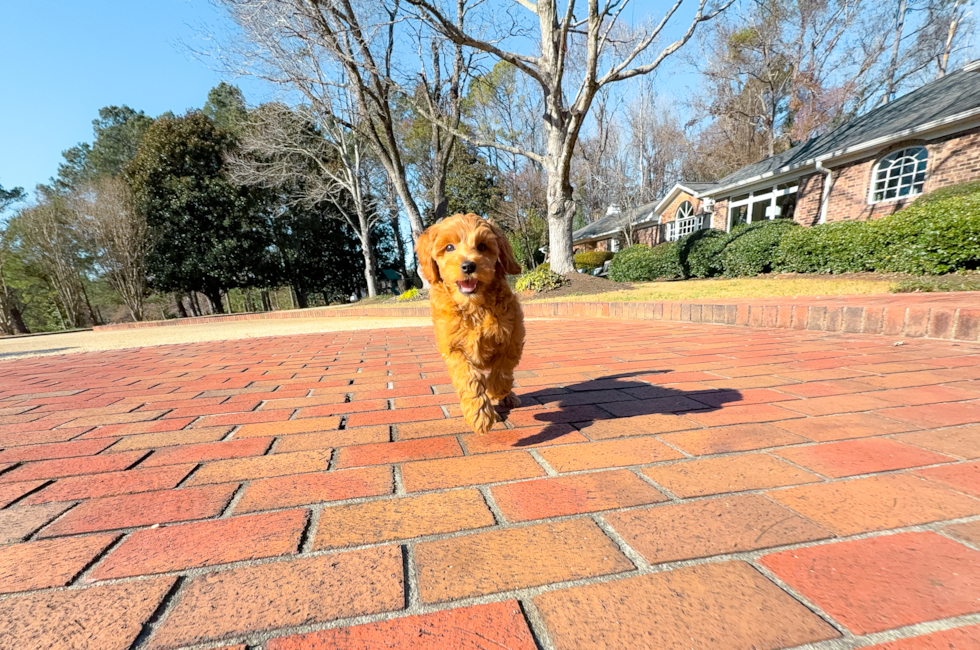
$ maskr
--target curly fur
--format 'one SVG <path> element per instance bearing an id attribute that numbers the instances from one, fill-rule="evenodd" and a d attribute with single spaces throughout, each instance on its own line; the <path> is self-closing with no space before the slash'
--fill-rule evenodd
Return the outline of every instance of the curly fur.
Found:
<path id="1" fill-rule="evenodd" d="M 525 338 L 523 314 L 519 303 L 506 282 L 506 275 L 520 273 L 521 268 L 506 237 L 500 229 L 474 214 L 456 214 L 428 228 L 418 239 L 416 246 L 420 273 L 431 283 L 430 300 L 437 346 L 445 361 L 468 425 L 477 433 L 487 432 L 498 419 L 491 400 L 498 400 L 507 408 L 518 406 L 521 402 L 513 392 L 513 371 L 520 361 Z M 460 285 L 477 281 L 475 292 L 466 293 Z M 470 269 L 463 270 L 464 261 Z"/>

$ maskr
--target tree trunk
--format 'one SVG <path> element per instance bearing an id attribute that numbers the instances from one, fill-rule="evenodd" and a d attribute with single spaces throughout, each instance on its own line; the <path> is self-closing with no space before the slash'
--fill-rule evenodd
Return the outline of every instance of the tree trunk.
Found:
<path id="1" fill-rule="evenodd" d="M 180 318 L 187 318 L 188 314 L 184 305 L 183 300 L 183 296 L 179 293 L 174 293 L 178 314 Z"/>
<path id="2" fill-rule="evenodd" d="M 273 311 L 272 300 L 268 289 L 263 289 L 260 293 L 262 308 L 265 312 Z"/>
<path id="3" fill-rule="evenodd" d="M 892 56 L 888 71 L 888 80 L 883 103 L 887 103 L 893 100 L 896 87 L 896 79 L 898 67 L 898 58 L 901 40 L 904 29 L 904 24 L 906 12 L 906 0 L 899 0 L 896 14 L 895 31 L 895 35 L 892 50 Z"/>
<path id="4" fill-rule="evenodd" d="M 9 315 L 14 335 L 15 334 L 29 334 L 30 332 L 23 319 L 21 311 L 14 305 L 9 306 Z"/>
<path id="5" fill-rule="evenodd" d="M 562 173 L 548 169 L 547 186 L 547 203 L 548 213 L 550 268 L 554 272 L 560 274 L 571 273 L 575 271 L 572 249 L 572 224 L 575 206 L 572 196 L 572 188 L 566 177 L 561 179 Z"/>
<path id="6" fill-rule="evenodd" d="M 203 292 L 211 304 L 213 314 L 221 314 L 225 313 L 224 306 L 222 302 L 221 289 L 209 288 Z M 229 307 L 230 305 L 230 295 L 229 297 Z"/>
<path id="7" fill-rule="evenodd" d="M 308 299 L 306 293 L 296 289 L 295 291 L 297 304 L 299 309 L 306 309 L 308 306 Z"/>
<path id="8" fill-rule="evenodd" d="M 368 296 L 374 298 L 377 294 L 377 286 L 376 275 L 377 271 L 375 257 L 369 241 L 366 236 L 361 238 L 361 246 L 365 264 L 364 274 L 367 286 Z"/>
<path id="9" fill-rule="evenodd" d="M 404 209 L 407 213 L 412 234 L 413 242 L 417 240 L 424 230 L 422 219 L 418 207 L 404 178 L 404 174 L 400 175 L 393 173 L 396 170 L 387 170 Z M 419 274 L 424 289 L 426 289 L 430 286 L 426 279 Z"/>

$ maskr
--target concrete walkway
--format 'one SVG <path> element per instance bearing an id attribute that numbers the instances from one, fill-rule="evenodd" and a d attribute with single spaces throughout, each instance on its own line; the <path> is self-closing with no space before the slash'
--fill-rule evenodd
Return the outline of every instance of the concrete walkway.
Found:
<path id="1" fill-rule="evenodd" d="M 364 330 L 208 342 L 0 361 L 0 649 L 234 648 L 238 650 L 468 649 L 557 650 L 671 648 L 836 650 L 871 646 L 879 650 L 980 648 L 980 344 L 818 332 L 606 319 L 531 321 L 525 358 L 518 375 L 523 406 L 485 437 L 467 432 L 428 327 Z"/>

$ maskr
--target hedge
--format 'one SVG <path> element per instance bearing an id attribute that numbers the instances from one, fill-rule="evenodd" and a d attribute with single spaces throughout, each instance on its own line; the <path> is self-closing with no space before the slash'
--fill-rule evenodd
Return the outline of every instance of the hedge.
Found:
<path id="1" fill-rule="evenodd" d="M 775 253 L 781 241 L 790 231 L 800 227 L 793 220 L 781 220 L 762 221 L 737 227 L 729 234 L 726 245 L 721 253 L 721 266 L 726 277 L 751 276 L 772 271 Z"/>
<path id="2" fill-rule="evenodd" d="M 574 254 L 574 265 L 576 269 L 585 269 L 588 273 L 597 268 L 601 268 L 606 261 L 613 259 L 615 253 L 607 251 L 589 251 Z"/>
<path id="3" fill-rule="evenodd" d="M 678 254 L 684 278 L 705 278 L 720 275 L 723 271 L 721 259 L 721 253 L 728 242 L 728 235 L 724 231 L 713 229 L 705 229 L 694 232 L 679 239 L 676 244 L 678 248 Z"/>
<path id="4" fill-rule="evenodd" d="M 569 282 L 568 279 L 550 270 L 550 268 L 542 264 L 537 267 L 533 270 L 525 272 L 516 279 L 515 288 L 518 292 L 528 291 L 529 290 L 537 292 L 558 288 Z"/>
<path id="5" fill-rule="evenodd" d="M 809 273 L 820 272 L 839 273 L 857 271 L 902 272 L 916 275 L 937 274 L 980 268 L 980 183 L 969 183 L 941 189 L 919 198 L 911 205 L 898 213 L 872 221 L 835 223 L 797 229 L 786 235 L 775 254 L 774 267 L 779 271 Z"/>
<path id="6" fill-rule="evenodd" d="M 669 242 L 652 247 L 642 244 L 635 245 L 618 252 L 612 260 L 609 271 L 609 277 L 614 281 L 623 282 L 648 281 L 658 279 L 670 279 L 682 277 L 683 271 L 678 254 L 678 248 L 676 242 Z"/>

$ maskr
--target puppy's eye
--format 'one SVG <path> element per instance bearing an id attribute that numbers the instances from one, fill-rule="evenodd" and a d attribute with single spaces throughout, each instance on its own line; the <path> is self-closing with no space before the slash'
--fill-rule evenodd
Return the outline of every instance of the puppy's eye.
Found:
<path id="1" fill-rule="evenodd" d="M 447 245 L 445 249 L 446 252 L 452 252 L 455 250 L 455 246 L 451 244 L 449 245 Z"/>
<path id="2" fill-rule="evenodd" d="M 484 244 L 482 243 L 478 245 L 477 249 L 482 252 L 487 250 L 487 246 Z"/>

